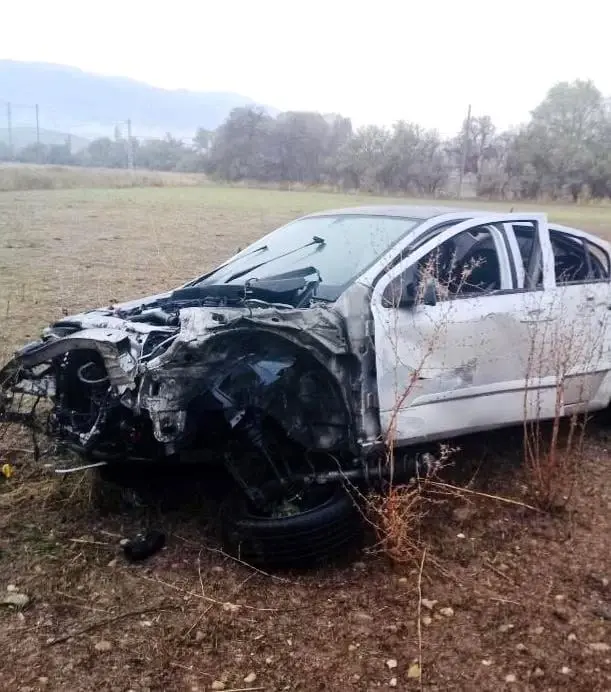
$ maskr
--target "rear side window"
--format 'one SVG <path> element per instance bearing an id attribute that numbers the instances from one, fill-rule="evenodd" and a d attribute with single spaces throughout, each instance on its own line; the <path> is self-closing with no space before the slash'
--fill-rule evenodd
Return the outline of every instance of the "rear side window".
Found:
<path id="1" fill-rule="evenodd" d="M 609 258 L 606 252 L 600 247 L 591 242 L 560 231 L 550 230 L 550 238 L 554 255 L 554 266 L 557 285 L 575 284 L 600 280 L 608 280 L 610 275 Z"/>

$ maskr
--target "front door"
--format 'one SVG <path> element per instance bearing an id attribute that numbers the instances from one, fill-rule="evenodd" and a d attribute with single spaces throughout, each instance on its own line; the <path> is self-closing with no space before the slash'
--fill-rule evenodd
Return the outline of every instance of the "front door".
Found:
<path id="1" fill-rule="evenodd" d="M 378 399 L 383 433 L 396 444 L 438 439 L 519 422 L 524 419 L 526 402 L 524 394 L 531 350 L 532 329 L 540 314 L 530 310 L 528 300 L 533 297 L 518 286 L 514 255 L 505 225 L 524 216 L 496 214 L 460 223 L 425 243 L 383 276 L 374 287 L 372 301 L 375 332 Z M 525 218 L 547 239 L 547 221 L 544 215 L 532 215 Z M 543 248 L 550 254 L 549 239 Z"/>

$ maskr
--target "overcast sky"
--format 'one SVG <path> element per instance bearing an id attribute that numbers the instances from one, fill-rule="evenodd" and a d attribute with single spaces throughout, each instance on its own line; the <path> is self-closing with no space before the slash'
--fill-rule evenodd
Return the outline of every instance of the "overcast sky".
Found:
<path id="1" fill-rule="evenodd" d="M 477 0 L 421 2 L 378 0 L 310 0 L 303 2 L 266 0 L 166 1 L 108 0 L 104 2 L 33 0 L 3 3 L 0 58 L 61 63 L 102 74 L 128 76 L 162 87 L 238 92 L 283 110 L 298 109 L 337 112 L 352 117 L 355 124 L 389 124 L 402 117 L 450 134 L 458 129 L 470 102 L 475 114 L 489 114 L 501 128 L 522 122 L 555 81 L 590 77 L 605 94 L 611 95 L 610 29 L 611 9 L 604 0 L 583 0 L 569 5 L 549 0 L 514 0 L 503 3 Z"/>

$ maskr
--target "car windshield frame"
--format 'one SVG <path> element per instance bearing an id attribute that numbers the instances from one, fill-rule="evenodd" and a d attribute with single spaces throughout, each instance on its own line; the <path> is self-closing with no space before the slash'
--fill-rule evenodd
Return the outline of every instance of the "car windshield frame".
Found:
<path id="1" fill-rule="evenodd" d="M 301 217 L 279 227 L 257 240 L 205 275 L 190 282 L 189 286 L 224 285 L 241 285 L 248 281 L 266 279 L 311 266 L 319 273 L 321 280 L 313 296 L 315 300 L 334 302 L 352 284 L 404 238 L 411 233 L 424 221 L 420 218 L 391 214 L 331 212 Z M 342 230 L 344 239 L 351 228 L 364 220 L 371 225 L 354 231 L 366 233 L 366 240 L 354 246 L 359 255 L 350 267 L 348 263 L 342 264 L 342 259 L 328 260 L 324 269 L 338 274 L 338 267 L 346 267 L 345 276 L 341 276 L 341 281 L 330 282 L 325 280 L 324 272 L 319 272 L 316 259 L 326 252 L 337 253 L 339 238 L 330 239 L 328 233 L 334 223 L 345 224 Z M 287 230 L 300 224 L 312 226 L 297 237 L 293 236 L 294 244 L 278 242 L 278 238 L 284 238 Z M 384 226 L 389 238 L 376 249 L 375 244 L 377 230 Z M 368 241 L 371 248 L 371 257 L 364 251 Z M 350 245 L 346 244 L 346 250 L 350 255 Z M 322 228 L 316 228 L 319 221 Z"/>

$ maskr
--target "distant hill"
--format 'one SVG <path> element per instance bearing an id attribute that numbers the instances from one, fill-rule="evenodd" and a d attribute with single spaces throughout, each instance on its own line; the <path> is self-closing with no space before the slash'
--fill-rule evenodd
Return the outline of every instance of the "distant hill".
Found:
<path id="1" fill-rule="evenodd" d="M 69 139 L 70 139 L 72 153 L 75 153 L 87 147 L 90 141 L 89 139 L 58 131 L 41 128 L 39 133 L 40 139 L 40 143 L 47 146 L 62 145 Z M 37 133 L 35 127 L 14 127 L 12 130 L 12 142 L 13 146 L 16 151 L 37 142 Z M 8 128 L 0 129 L 0 141 L 8 144 L 9 140 Z"/>
<path id="2" fill-rule="evenodd" d="M 234 107 L 257 104 L 250 97 L 230 92 L 199 92 L 183 90 L 166 90 L 123 77 L 108 77 L 88 73 L 76 68 L 51 64 L 0 60 L 0 99 L 13 103 L 13 127 L 35 126 L 34 104 L 40 104 L 40 127 L 48 130 L 82 136 L 88 139 L 103 135 L 113 136 L 115 126 L 123 124 L 131 118 L 134 137 L 157 137 L 169 132 L 178 137 L 192 137 L 198 127 L 214 129 L 220 125 Z M 6 127 L 3 115 L 0 111 L 0 125 Z M 276 114 L 277 110 L 267 107 L 270 114 Z"/>

